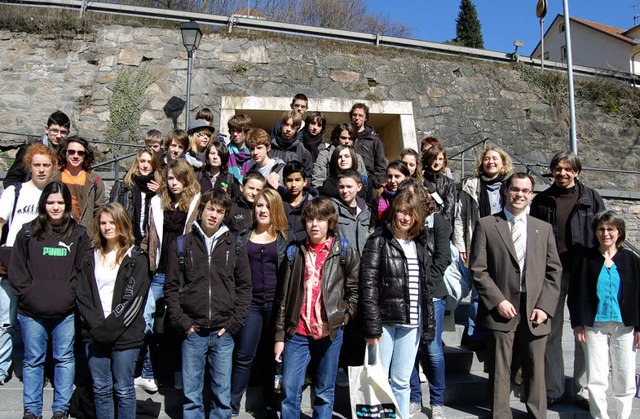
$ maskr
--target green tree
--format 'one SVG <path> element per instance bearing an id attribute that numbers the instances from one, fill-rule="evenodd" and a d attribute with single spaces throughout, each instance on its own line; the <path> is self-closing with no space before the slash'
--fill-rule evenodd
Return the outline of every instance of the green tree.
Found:
<path id="1" fill-rule="evenodd" d="M 480 22 L 477 15 L 477 11 L 475 6 L 471 0 L 461 0 L 460 9 L 456 22 L 456 37 L 455 41 L 460 44 L 467 47 L 484 49 L 484 45 Z"/>

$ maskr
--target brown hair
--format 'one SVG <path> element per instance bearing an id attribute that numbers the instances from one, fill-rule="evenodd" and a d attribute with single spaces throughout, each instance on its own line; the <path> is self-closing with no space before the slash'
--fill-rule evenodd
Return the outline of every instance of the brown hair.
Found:
<path id="1" fill-rule="evenodd" d="M 179 144 L 183 146 L 185 153 L 189 148 L 189 139 L 188 135 L 185 130 L 178 129 L 174 129 L 168 133 L 164 145 L 167 151 L 172 141 L 175 140 Z"/>
<path id="2" fill-rule="evenodd" d="M 269 135 L 264 129 L 258 128 L 254 128 L 249 131 L 246 135 L 247 135 L 245 143 L 248 148 L 254 148 L 260 145 L 264 145 L 268 148 L 271 144 L 271 140 Z"/>
<path id="3" fill-rule="evenodd" d="M 302 118 L 300 114 L 296 111 L 292 110 L 291 111 L 287 111 L 282 114 L 279 121 L 282 125 L 286 124 L 289 119 L 292 119 L 293 125 L 293 127 L 298 128 L 301 126 L 302 122 Z"/>
<path id="4" fill-rule="evenodd" d="M 603 224 L 607 224 L 612 226 L 616 228 L 619 232 L 619 236 L 616 242 L 616 247 L 620 248 L 625 240 L 626 238 L 626 228 L 625 221 L 613 211 L 609 210 L 610 211 L 603 211 L 599 212 L 595 215 L 591 226 L 594 233 L 595 234 L 599 226 Z"/>
<path id="5" fill-rule="evenodd" d="M 322 220 L 326 220 L 328 225 L 328 235 L 333 236 L 337 232 L 338 226 L 338 215 L 330 199 L 326 197 L 317 197 L 308 202 L 308 203 L 303 209 L 301 218 L 303 222 L 314 219 Z"/>
<path id="6" fill-rule="evenodd" d="M 419 235 L 424 224 L 425 216 L 424 204 L 419 199 L 418 194 L 406 191 L 402 193 L 397 194 L 392 204 L 390 212 L 391 228 L 393 235 L 398 235 L 395 219 L 400 210 L 405 210 L 411 214 L 415 221 L 408 233 L 410 239 L 412 239 Z"/>
<path id="7" fill-rule="evenodd" d="M 104 252 L 107 242 L 101 233 L 100 228 L 100 219 L 103 213 L 109 215 L 113 220 L 116 227 L 117 239 L 116 262 L 121 263 L 124 256 L 127 251 L 135 242 L 132 225 L 129 217 L 125 209 L 120 203 L 112 202 L 101 207 L 94 218 L 93 225 L 94 235 L 92 239 L 92 243 L 94 247 L 101 250 L 101 256 L 104 257 Z"/>
<path id="8" fill-rule="evenodd" d="M 252 121 L 248 114 L 236 114 L 231 117 L 227 122 L 227 126 L 229 130 L 240 131 L 246 133 L 252 129 Z"/>
<path id="9" fill-rule="evenodd" d="M 423 168 L 429 172 L 431 172 L 430 167 L 437 158 L 439 154 L 443 154 L 444 159 L 444 163 L 440 173 L 445 173 L 448 162 L 446 152 L 443 147 L 438 145 L 434 145 L 425 152 L 422 156 L 422 164 Z"/>
<path id="10" fill-rule="evenodd" d="M 197 180 L 195 173 L 190 164 L 183 159 L 172 160 L 167 164 L 163 172 L 164 181 L 161 187 L 161 192 L 163 208 L 166 210 L 172 211 L 176 209 L 187 213 L 192 200 L 200 191 L 200 184 Z M 169 190 L 167 182 L 168 174 L 169 170 L 172 170 L 174 175 L 183 185 L 184 189 L 178 202 L 177 208 L 174 209 L 171 204 L 174 198 L 173 193 Z"/>
<path id="11" fill-rule="evenodd" d="M 255 229 L 256 221 L 256 216 L 255 211 L 258 200 L 262 198 L 266 203 L 270 214 L 271 224 L 269 227 L 269 233 L 274 236 L 279 235 L 286 239 L 285 232 L 288 226 L 288 220 L 286 216 L 282 199 L 279 193 L 273 189 L 269 188 L 265 188 L 255 197 L 252 212 L 254 227 Z"/>

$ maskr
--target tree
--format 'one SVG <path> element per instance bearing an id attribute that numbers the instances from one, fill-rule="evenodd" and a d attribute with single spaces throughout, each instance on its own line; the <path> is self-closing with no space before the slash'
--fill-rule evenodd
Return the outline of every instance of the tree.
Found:
<path id="1" fill-rule="evenodd" d="M 460 9 L 456 22 L 456 37 L 455 41 L 467 47 L 484 49 L 484 44 L 481 29 L 481 24 L 478 18 L 476 8 L 471 0 L 461 0 Z"/>

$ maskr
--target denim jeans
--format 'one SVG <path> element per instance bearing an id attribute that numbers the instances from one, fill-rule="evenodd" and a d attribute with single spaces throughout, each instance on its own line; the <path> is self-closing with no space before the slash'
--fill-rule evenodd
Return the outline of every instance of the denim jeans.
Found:
<path id="1" fill-rule="evenodd" d="M 85 345 L 89 368 L 93 382 L 93 388 L 96 414 L 97 419 L 128 419 L 136 417 L 136 395 L 134 383 L 134 377 L 136 361 L 139 349 L 137 348 L 122 350 L 115 350 L 109 345 L 93 343 Z M 115 415 L 114 400 L 114 389 L 117 400 L 117 416 Z"/>
<path id="2" fill-rule="evenodd" d="M 228 418 L 232 417 L 231 404 L 231 378 L 234 343 L 233 337 L 228 333 L 218 336 L 218 330 L 213 331 L 209 329 L 187 334 L 182 343 L 182 362 L 184 398 L 183 405 L 183 419 L 191 419 L 204 418 L 203 391 L 204 387 L 205 365 L 208 364 L 211 380 L 212 397 L 209 418 Z"/>
<path id="3" fill-rule="evenodd" d="M 423 367 L 429 383 L 430 405 L 444 405 L 445 377 L 445 363 L 442 342 L 442 330 L 447 304 L 446 298 L 434 299 L 433 301 L 435 312 L 435 336 L 433 341 L 425 346 L 420 345 L 414 368 L 411 375 L 410 385 L 411 389 L 410 402 L 422 403 L 422 395 L 418 372 L 418 361 Z"/>
<path id="4" fill-rule="evenodd" d="M 479 304 L 479 295 L 474 285 L 472 285 L 471 290 L 471 298 L 469 306 L 468 317 L 467 335 L 471 341 L 483 342 L 487 341 L 487 337 L 483 329 L 478 328 L 477 321 L 477 316 Z"/>
<path id="5" fill-rule="evenodd" d="M 419 327 L 410 327 L 399 325 L 382 325 L 382 336 L 379 343 L 380 349 L 381 362 L 384 369 L 389 372 L 389 378 L 391 383 L 391 387 L 397 403 L 402 418 L 409 418 L 410 388 L 410 378 L 415 362 L 421 331 Z"/>
<path id="6" fill-rule="evenodd" d="M 75 329 L 74 324 L 74 313 L 65 317 L 55 318 L 39 318 L 18 314 L 18 319 L 21 325 L 25 351 L 23 365 L 23 402 L 25 412 L 30 412 L 37 416 L 42 415 L 44 366 L 47 349 L 47 343 L 51 337 L 54 365 L 54 394 L 52 406 L 52 411 L 68 412 L 73 389 L 75 369 L 74 346 Z"/>
<path id="7" fill-rule="evenodd" d="M 156 304 L 157 300 L 163 297 L 163 288 L 165 280 L 165 273 L 158 273 L 154 275 L 151 285 L 150 286 L 146 304 L 144 309 L 145 329 L 145 333 L 149 334 L 153 333 L 154 323 L 154 316 L 156 309 Z M 148 344 L 144 344 L 146 345 L 143 349 L 144 355 L 141 376 L 147 379 L 155 379 L 154 375 L 153 366 L 151 361 L 150 350 Z"/>
<path id="8" fill-rule="evenodd" d="M 311 371 L 315 372 L 313 379 L 315 387 L 315 398 L 313 402 L 313 418 L 322 419 L 331 419 L 333 410 L 336 377 L 343 336 L 343 330 L 339 329 L 335 339 L 331 340 L 329 336 L 316 340 L 310 337 L 297 334 L 286 338 L 283 356 L 283 369 L 282 390 L 281 419 L 291 419 L 300 417 L 300 409 L 302 390 L 308 365 L 311 361 L 312 366 Z"/>
<path id="9" fill-rule="evenodd" d="M 15 341 L 15 331 L 17 324 L 17 299 L 10 290 L 9 279 L 5 276 L 0 276 L 0 380 L 5 380 L 8 376 L 12 361 L 12 357 L 19 357 L 14 352 L 14 347 L 22 346 Z"/>
<path id="10" fill-rule="evenodd" d="M 271 326 L 273 301 L 258 303 L 252 301 L 250 305 L 247 318 L 242 329 L 237 337 L 234 353 L 233 369 L 231 385 L 231 404 L 233 413 L 238 413 L 242 398 L 247 388 L 253 363 L 261 337 L 268 339 L 273 343 L 273 334 Z M 266 368 L 265 373 L 267 376 L 262 384 L 266 386 L 273 383 L 273 377 L 270 376 L 271 368 Z M 266 358 L 273 363 L 273 355 Z M 266 394 L 271 388 L 264 388 Z M 265 405 L 270 401 L 265 400 Z M 273 344 L 267 346 L 273 348 Z"/>

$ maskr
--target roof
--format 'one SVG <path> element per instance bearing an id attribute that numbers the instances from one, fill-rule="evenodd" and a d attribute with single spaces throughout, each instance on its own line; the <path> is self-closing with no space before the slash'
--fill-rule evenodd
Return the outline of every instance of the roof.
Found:
<path id="1" fill-rule="evenodd" d="M 631 32 L 634 28 L 626 30 L 603 24 L 571 16 L 570 20 L 589 27 L 594 30 L 631 45 L 638 45 L 640 42 L 634 38 L 624 35 Z M 564 19 L 564 14 L 558 14 L 545 33 L 545 38 L 551 29 L 559 19 Z M 531 53 L 532 58 L 536 52 L 540 47 L 540 41 L 538 43 Z"/>
<path id="2" fill-rule="evenodd" d="M 637 45 L 638 41 L 633 38 L 623 35 L 629 31 L 618 28 L 611 26 L 598 23 L 579 18 L 574 17 L 570 17 L 571 20 L 578 22 L 591 27 L 599 31 L 619 39 L 626 42 Z"/>

